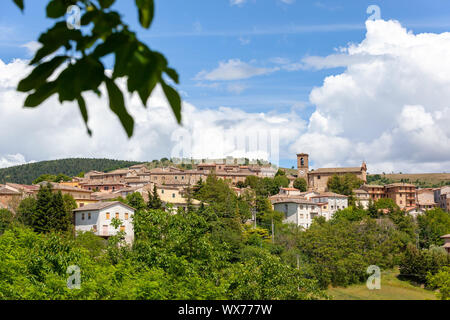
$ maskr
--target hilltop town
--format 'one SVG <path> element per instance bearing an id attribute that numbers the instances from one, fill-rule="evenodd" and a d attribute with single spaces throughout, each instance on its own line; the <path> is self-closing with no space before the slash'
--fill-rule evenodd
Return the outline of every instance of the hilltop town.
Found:
<path id="1" fill-rule="evenodd" d="M 94 171 L 87 172 L 81 177 L 74 177 L 69 181 L 51 182 L 43 181 L 34 185 L 17 184 L 8 182 L 0 186 L 0 207 L 14 211 L 21 200 L 27 197 L 36 196 L 41 186 L 50 183 L 53 191 L 72 196 L 78 207 L 73 213 L 89 210 L 99 210 L 107 204 L 134 193 L 139 193 L 147 202 L 152 192 L 156 192 L 166 209 L 174 213 L 181 209 L 186 210 L 188 205 L 198 208 L 201 204 L 200 200 L 187 198 L 188 191 L 212 174 L 219 179 L 226 181 L 238 197 L 249 190 L 248 177 L 267 178 L 272 179 L 277 175 L 283 174 L 287 183 L 279 185 L 278 194 L 268 195 L 273 209 L 284 214 L 284 221 L 293 223 L 307 229 L 316 217 L 324 217 L 329 221 L 337 211 L 348 208 L 351 203 L 364 209 L 369 208 L 370 202 L 374 203 L 381 199 L 391 199 L 405 213 L 414 217 L 430 209 L 438 207 L 446 211 L 450 211 L 450 185 L 437 188 L 419 188 L 409 183 L 393 183 L 382 185 L 367 183 L 367 165 L 364 161 L 360 167 L 318 168 L 313 170 L 309 169 L 309 155 L 301 152 L 297 157 L 297 174 L 287 174 L 269 165 L 250 164 L 242 165 L 226 162 L 213 163 L 209 162 L 199 163 L 192 169 L 183 169 L 173 165 L 149 169 L 148 165 L 144 163 L 108 172 Z M 333 176 L 340 177 L 352 175 L 360 182 L 358 187 L 345 194 L 330 190 L 329 181 Z M 75 218 L 75 228 L 82 230 L 94 230 L 96 234 L 107 237 L 115 232 L 109 227 L 101 229 L 99 223 L 80 226 Z M 296 187 L 296 180 L 304 180 L 304 187 Z M 129 232 L 133 233 L 131 225 Z"/>

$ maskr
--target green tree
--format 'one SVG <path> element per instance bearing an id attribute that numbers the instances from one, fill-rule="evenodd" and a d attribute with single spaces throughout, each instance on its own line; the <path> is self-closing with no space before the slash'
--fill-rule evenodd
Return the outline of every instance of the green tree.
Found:
<path id="1" fill-rule="evenodd" d="M 144 199 L 140 193 L 138 192 L 134 192 L 129 194 L 126 196 L 126 204 L 127 204 L 137 210 L 142 210 L 146 208 L 147 206 Z"/>
<path id="2" fill-rule="evenodd" d="M 149 193 L 149 200 L 147 204 L 147 208 L 152 209 L 161 209 L 162 207 L 162 202 L 158 194 L 156 185 L 154 185 L 152 194 Z"/>
<path id="3" fill-rule="evenodd" d="M 297 178 L 294 180 L 293 187 L 303 192 L 307 191 L 307 183 L 305 179 L 303 178 Z"/>
<path id="4" fill-rule="evenodd" d="M 280 169 L 278 169 L 275 175 L 275 177 L 280 176 L 286 176 L 286 174 L 284 170 Z"/>
<path id="5" fill-rule="evenodd" d="M 431 245 L 436 245 L 441 246 L 445 242 L 440 237 L 446 234 L 450 234 L 450 215 L 442 210 L 441 208 L 433 208 L 435 209 L 428 210 L 423 214 L 418 216 L 417 220 L 419 231 L 419 243 L 422 248 L 427 248 Z"/>
<path id="6" fill-rule="evenodd" d="M 13 218 L 13 213 L 10 211 L 6 209 L 0 209 L 0 235 L 10 226 L 14 219 Z"/>
<path id="7" fill-rule="evenodd" d="M 166 83 L 165 75 L 175 83 L 179 84 L 179 77 L 176 71 L 168 66 L 166 58 L 160 53 L 152 50 L 144 43 L 138 39 L 136 35 L 123 20 L 119 12 L 111 9 L 116 0 L 49 0 L 46 9 L 46 17 L 57 20 L 53 27 L 42 33 L 38 40 L 41 46 L 30 63 L 34 68 L 30 75 L 21 81 L 18 86 L 18 91 L 30 93 L 25 101 L 25 107 L 37 107 L 54 94 L 58 94 L 60 102 L 76 100 L 89 135 L 91 131 L 88 126 L 88 110 L 83 94 L 90 91 L 101 97 L 100 85 L 105 84 L 108 94 L 111 111 L 117 115 L 128 136 L 132 137 L 134 126 L 134 119 L 128 112 L 125 105 L 123 93 L 116 83 L 119 78 L 127 77 L 127 90 L 130 94 L 137 93 L 145 107 L 155 85 L 160 84 L 178 122 L 181 123 L 181 100 L 178 92 Z M 154 16 L 154 0 L 136 0 L 140 25 L 147 30 L 150 26 Z M 68 28 L 64 17 L 69 5 L 78 5 L 82 12 L 81 21 L 84 31 Z M 114 65 L 112 75 L 106 74 L 103 59 L 114 55 Z M 24 0 L 14 0 L 18 7 L 24 10 Z M 61 65 L 63 69 L 55 79 L 50 78 Z"/>
<path id="8" fill-rule="evenodd" d="M 431 274 L 430 273 L 427 277 L 427 281 L 430 286 L 439 290 L 438 294 L 437 292 L 438 297 L 442 300 L 450 300 L 450 267 L 443 267 L 440 271 L 433 275 Z"/>
<path id="9" fill-rule="evenodd" d="M 355 175 L 356 174 L 346 173 L 348 174 L 340 175 L 335 174 L 331 177 L 330 177 L 327 183 L 327 186 L 330 191 L 340 194 L 350 196 L 353 194 L 353 189 L 359 188 L 364 182 Z"/>
<path id="10" fill-rule="evenodd" d="M 33 216 L 36 210 L 36 208 L 37 202 L 35 198 L 31 197 L 25 197 L 20 203 L 17 210 L 16 215 L 16 219 L 18 222 L 27 226 L 32 226 L 33 224 Z"/>

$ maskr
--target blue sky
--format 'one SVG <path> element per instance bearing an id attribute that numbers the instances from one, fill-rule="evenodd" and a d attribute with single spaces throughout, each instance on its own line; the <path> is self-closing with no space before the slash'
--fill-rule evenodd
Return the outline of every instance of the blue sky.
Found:
<path id="1" fill-rule="evenodd" d="M 223 106 L 237 108 L 251 113 L 272 112 L 284 113 L 294 109 L 302 119 L 308 120 L 316 108 L 310 101 L 311 90 L 322 85 L 326 76 L 343 73 L 344 67 L 317 70 L 313 68 L 286 70 L 285 66 L 292 66 L 309 56 L 325 56 L 335 53 L 334 49 L 363 41 L 366 33 L 365 20 L 370 16 L 366 12 L 368 5 L 378 5 L 381 10 L 381 18 L 385 20 L 395 19 L 415 33 L 431 32 L 440 33 L 450 29 L 450 13 L 448 0 L 417 1 L 413 0 L 368 1 L 362 0 L 308 0 L 156 0 L 156 15 L 150 30 L 144 30 L 138 26 L 134 1 L 118 0 L 114 7 L 123 13 L 125 19 L 145 42 L 152 48 L 165 54 L 171 65 L 181 74 L 181 84 L 179 88 L 185 100 L 200 109 L 213 109 Z M 22 45 L 37 39 L 40 32 L 52 25 L 52 21 L 44 18 L 46 0 L 25 0 L 26 9 L 24 15 L 12 4 L 12 0 L 3 1 L 0 16 L 0 59 L 7 63 L 17 58 L 24 59 L 31 57 Z M 231 80 L 202 76 L 218 68 L 221 62 L 226 65 L 231 61 L 253 68 L 258 73 L 247 77 L 236 77 Z M 283 159 L 282 164 L 288 166 L 294 165 L 293 159 Z"/>

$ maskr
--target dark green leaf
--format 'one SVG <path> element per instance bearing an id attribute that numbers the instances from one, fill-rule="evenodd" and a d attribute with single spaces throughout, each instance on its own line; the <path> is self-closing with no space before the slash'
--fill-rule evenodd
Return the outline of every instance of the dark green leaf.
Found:
<path id="1" fill-rule="evenodd" d="M 170 68 L 166 68 L 165 72 L 174 82 L 178 84 L 179 82 L 179 76 L 175 69 Z"/>
<path id="2" fill-rule="evenodd" d="M 47 17 L 52 18 L 58 18 L 64 15 L 65 15 L 66 11 L 67 11 L 67 7 L 63 0 L 53 0 L 48 3 L 46 10 L 47 14 Z"/>
<path id="3" fill-rule="evenodd" d="M 29 95 L 26 99 L 24 105 L 26 107 L 35 107 L 39 105 L 43 102 L 49 97 L 56 92 L 57 87 L 57 83 L 55 82 L 47 82 L 38 88 L 34 93 Z"/>
<path id="4" fill-rule="evenodd" d="M 104 79 L 104 67 L 100 62 L 88 56 L 78 61 L 75 64 L 71 65 L 65 70 L 61 74 L 58 79 L 59 91 L 59 99 L 61 102 L 66 101 L 72 101 L 78 97 L 81 92 L 91 90 L 97 89 Z"/>
<path id="5" fill-rule="evenodd" d="M 128 41 L 128 37 L 125 35 L 121 33 L 113 33 L 102 43 L 96 47 L 92 55 L 93 55 L 94 58 L 100 58 L 113 52 L 121 46 Z"/>
<path id="6" fill-rule="evenodd" d="M 117 86 L 114 81 L 107 77 L 106 76 L 105 80 L 108 93 L 109 96 L 110 108 L 118 117 L 122 124 L 129 138 L 133 135 L 134 125 L 134 121 L 133 119 L 126 109 L 122 92 Z"/>
<path id="7" fill-rule="evenodd" d="M 30 64 L 34 64 L 39 62 L 45 57 L 51 54 L 57 50 L 62 46 L 69 47 L 69 40 L 73 40 L 76 41 L 83 37 L 79 30 L 69 30 L 65 22 L 58 22 L 50 29 L 39 37 L 39 42 L 43 45 L 37 52 Z"/>
<path id="8" fill-rule="evenodd" d="M 81 18 L 80 24 L 84 26 L 87 25 L 93 21 L 99 13 L 99 11 L 97 10 L 90 10 L 92 11 L 87 11 Z"/>
<path id="9" fill-rule="evenodd" d="M 108 8 L 116 1 L 114 0 L 99 0 L 99 2 L 102 8 Z"/>
<path id="10" fill-rule="evenodd" d="M 149 28 L 154 16 L 154 1 L 152 0 L 136 0 L 136 4 L 138 8 L 139 14 L 139 20 L 143 28 Z"/>
<path id="11" fill-rule="evenodd" d="M 26 78 L 20 81 L 17 90 L 22 92 L 26 92 L 39 87 L 46 81 L 48 77 L 52 75 L 55 70 L 69 57 L 66 56 L 58 56 L 47 62 L 41 64 L 35 68 L 33 70 L 30 75 Z"/>
<path id="12" fill-rule="evenodd" d="M 92 132 L 88 126 L 88 114 L 84 98 L 83 99 L 82 95 L 79 95 L 77 98 L 78 103 L 79 107 L 81 113 L 86 126 L 87 131 L 90 137 L 92 134 Z"/>
<path id="13" fill-rule="evenodd" d="M 14 0 L 15 4 L 23 11 L 24 9 L 24 5 L 23 0 Z"/>
<path id="14" fill-rule="evenodd" d="M 173 111 L 178 123 L 181 123 L 181 99 L 177 91 L 168 85 L 161 79 L 160 83 L 161 83 L 163 90 L 170 105 Z"/>

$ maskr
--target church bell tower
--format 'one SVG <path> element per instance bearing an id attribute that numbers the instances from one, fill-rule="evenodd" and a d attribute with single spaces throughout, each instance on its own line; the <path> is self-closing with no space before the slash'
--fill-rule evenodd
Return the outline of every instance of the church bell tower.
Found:
<path id="1" fill-rule="evenodd" d="M 297 154 L 297 162 L 298 174 L 298 178 L 304 178 L 307 183 L 308 183 L 309 160 L 309 155 L 304 153 L 299 153 L 301 154 Z"/>

